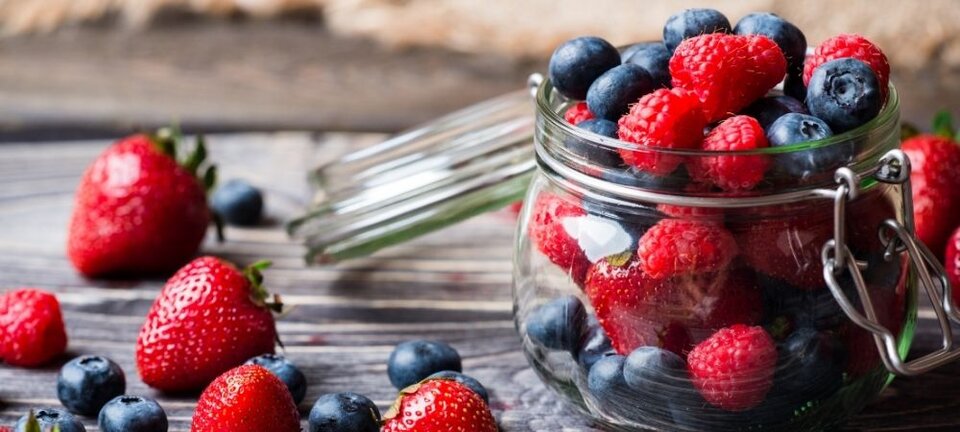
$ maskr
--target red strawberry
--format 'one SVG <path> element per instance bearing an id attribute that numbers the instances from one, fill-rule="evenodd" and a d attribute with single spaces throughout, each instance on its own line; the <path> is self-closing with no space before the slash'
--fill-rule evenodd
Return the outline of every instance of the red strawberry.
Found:
<path id="1" fill-rule="evenodd" d="M 694 348 L 687 357 L 688 365 L 694 385 L 708 402 L 718 407 L 732 411 L 743 411 L 759 405 L 765 398 L 772 385 L 777 359 L 777 352 L 774 342 L 762 327 L 752 327 L 738 324 L 720 330 Z"/>
<path id="2" fill-rule="evenodd" d="M 707 123 L 696 95 L 682 89 L 659 89 L 640 98 L 618 122 L 618 136 L 621 140 L 637 144 L 637 150 L 617 149 L 626 164 L 656 175 L 664 176 L 674 171 L 683 161 L 681 155 L 669 155 L 651 147 L 666 149 L 693 149 L 698 147 L 702 139 L 702 131 Z"/>
<path id="3" fill-rule="evenodd" d="M 812 54 L 807 57 L 804 64 L 803 79 L 804 86 L 808 84 L 816 68 L 829 61 L 842 58 L 854 58 L 867 64 L 876 74 L 884 100 L 886 96 L 889 80 L 890 68 L 888 60 L 883 52 L 874 44 L 862 36 L 854 34 L 841 34 L 823 42 L 815 48 Z"/>
<path id="4" fill-rule="evenodd" d="M 712 33 L 686 39 L 677 47 L 669 64 L 673 86 L 689 90 L 696 94 L 703 104 L 703 109 L 708 121 L 715 121 L 736 113 L 764 95 L 784 79 L 786 71 L 786 58 L 774 41 L 762 35 L 733 35 L 718 33 Z"/>
<path id="5" fill-rule="evenodd" d="M 904 141 L 902 148 L 911 161 L 911 181 L 917 237 L 937 254 L 943 252 L 948 237 L 954 228 L 960 225 L 960 172 L 956 169 L 960 164 L 960 148 L 952 139 L 931 135 L 919 135 Z"/>
<path id="6" fill-rule="evenodd" d="M 595 118 L 594 114 L 589 109 L 586 102 L 580 102 L 567 109 L 564 115 L 564 119 L 571 124 L 576 125 L 583 121 L 589 120 Z"/>
<path id="7" fill-rule="evenodd" d="M 952 233 L 947 243 L 945 253 L 944 264 L 948 279 L 952 287 L 952 294 L 955 302 L 960 305 L 960 227 Z"/>
<path id="8" fill-rule="evenodd" d="M 0 295 L 0 359 L 13 366 L 32 367 L 41 366 L 62 355 L 65 351 L 67 344 L 67 337 L 59 303 L 53 294 L 35 288 L 23 288 Z"/>
<path id="9" fill-rule="evenodd" d="M 724 156 L 697 157 L 688 162 L 688 167 L 693 178 L 700 182 L 714 185 L 726 191 L 744 191 L 752 189 L 762 180 L 770 163 L 769 159 L 762 155 L 742 156 L 722 155 Z M 710 132 L 705 138 L 702 145 L 703 150 L 723 152 L 755 150 L 768 147 L 764 130 L 756 119 L 743 115 L 738 115 L 724 121 Z"/>
<path id="10" fill-rule="evenodd" d="M 301 431 L 298 411 L 292 397 L 283 382 L 267 369 L 258 365 L 243 365 L 230 370 L 216 378 L 201 394 L 192 421 L 191 432 L 261 432 L 265 431 L 278 432 L 297 432 Z"/>
<path id="11" fill-rule="evenodd" d="M 737 254 L 737 247 L 733 236 L 720 225 L 710 222 L 674 219 L 663 219 L 644 233 L 640 239 L 637 251 L 641 267 L 645 274 L 655 280 L 687 273 L 705 273 L 723 270 Z"/>
<path id="12" fill-rule="evenodd" d="M 258 263 L 241 272 L 231 264 L 214 257 L 200 257 L 179 270 L 166 284 L 151 308 L 137 340 L 136 361 L 140 376 L 146 384 L 163 391 L 184 391 L 202 388 L 222 373 L 260 354 L 273 353 L 277 336 L 274 319 L 270 307 L 277 305 L 266 303 L 268 295 L 261 285 L 262 277 L 259 271 L 266 265 Z"/>
<path id="13" fill-rule="evenodd" d="M 207 205 L 205 185 L 195 174 L 206 154 L 201 141 L 195 152 L 181 166 L 174 158 L 177 139 L 169 137 L 135 135 L 120 140 L 108 148 L 88 167 L 77 190 L 75 205 L 69 228 L 67 252 L 77 270 L 90 277 L 116 273 L 135 274 L 163 272 L 174 270 L 195 255 L 212 219 Z M 208 185 L 213 182 L 213 170 L 208 170 L 204 177 Z"/>
<path id="14" fill-rule="evenodd" d="M 458 431 L 481 432 L 496 432 L 498 428 L 490 409 L 481 397 L 464 385 L 451 379 L 429 379 L 420 383 L 403 389 L 394 405 L 383 417 L 384 424 L 380 432 L 439 432 Z"/>
<path id="15" fill-rule="evenodd" d="M 529 234 L 539 251 L 570 275 L 578 285 L 582 285 L 588 267 L 590 263 L 574 237 L 568 232 L 564 225 L 564 219 L 583 216 L 587 214 L 579 204 L 571 201 L 559 195 L 545 192 L 537 196 L 532 213 L 532 218 L 529 223 Z"/>

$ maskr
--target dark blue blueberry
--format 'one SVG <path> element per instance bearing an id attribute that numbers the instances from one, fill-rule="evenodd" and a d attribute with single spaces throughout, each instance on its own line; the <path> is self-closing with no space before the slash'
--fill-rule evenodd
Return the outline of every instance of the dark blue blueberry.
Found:
<path id="1" fill-rule="evenodd" d="M 590 161 L 591 165 L 598 165 L 607 168 L 618 167 L 622 164 L 622 160 L 616 151 L 595 142 L 589 140 L 585 140 L 572 136 L 570 136 L 564 139 L 565 147 L 574 153 Z M 591 119 L 580 122 L 576 127 L 580 128 L 599 135 L 611 138 L 617 138 L 617 124 L 611 121 L 603 119 Z"/>
<path id="2" fill-rule="evenodd" d="M 803 400 L 814 400 L 830 396 L 842 386 L 846 358 L 843 346 L 833 335 L 827 332 L 821 332 L 811 328 L 803 327 L 791 334 L 779 347 L 779 362 L 774 384 L 783 392 Z"/>
<path id="3" fill-rule="evenodd" d="M 796 328 L 807 327 L 818 329 L 833 329 L 839 326 L 847 320 L 846 316 L 830 292 L 826 287 L 811 290 L 797 288 L 781 280 L 763 275 L 758 273 L 757 280 L 762 289 L 762 296 L 764 307 L 764 320 L 768 325 L 769 332 L 776 339 L 782 339 L 791 331 Z"/>
<path id="4" fill-rule="evenodd" d="M 755 118 L 765 130 L 775 121 L 780 117 L 789 113 L 797 113 L 808 114 L 806 106 L 801 102 L 789 96 L 770 96 L 759 99 L 743 110 L 743 113 Z"/>
<path id="5" fill-rule="evenodd" d="M 307 387 L 306 377 L 299 369 L 284 356 L 275 354 L 263 354 L 247 361 L 246 364 L 260 365 L 266 368 L 279 378 L 287 387 L 297 405 L 303 400 Z"/>
<path id="6" fill-rule="evenodd" d="M 216 189 L 211 199 L 211 206 L 214 212 L 228 224 L 243 226 L 249 226 L 258 224 L 262 216 L 263 208 L 263 199 L 260 191 L 243 180 L 233 179 Z"/>
<path id="7" fill-rule="evenodd" d="M 587 328 L 582 337 L 579 350 L 576 356 L 578 362 L 584 371 L 590 372 L 594 364 L 602 358 L 617 355 L 616 351 L 612 347 L 612 343 L 601 326 L 597 323 L 595 318 L 592 315 L 588 321 Z"/>
<path id="8" fill-rule="evenodd" d="M 791 97 L 799 101 L 806 102 L 807 88 L 803 82 L 802 73 L 788 73 L 783 84 L 783 91 L 784 95 Z"/>
<path id="9" fill-rule="evenodd" d="M 819 173 L 832 173 L 835 168 L 844 165 L 852 159 L 854 152 L 854 145 L 849 142 L 803 150 L 796 150 L 786 153 L 778 154 L 773 157 L 778 172 L 803 179 L 808 179 Z M 797 113 L 788 113 L 776 120 L 766 131 L 767 140 L 772 147 L 779 147 L 824 139 L 833 135 L 831 128 L 822 120 L 814 116 Z"/>
<path id="10" fill-rule="evenodd" d="M 401 343 L 394 350 L 388 359 L 387 372 L 391 382 L 397 389 L 402 389 L 419 382 L 434 373 L 444 371 L 451 371 L 462 372 L 461 359 L 459 354 L 450 346 L 441 342 L 422 340 L 415 340 Z"/>
<path id="11" fill-rule="evenodd" d="M 686 363 L 682 358 L 673 352 L 656 347 L 647 346 L 638 348 L 627 356 L 623 370 L 624 378 L 628 385 L 636 391 L 652 398 L 660 397 L 667 398 L 677 390 L 685 389 L 689 380 L 686 371 Z"/>
<path id="12" fill-rule="evenodd" d="M 605 170 L 602 175 L 603 179 L 612 182 L 627 186 L 648 189 L 668 189 L 670 190 L 682 188 L 689 183 L 690 179 L 688 174 L 684 167 L 681 165 L 678 170 L 666 176 L 658 176 L 645 171 L 640 170 L 634 167 L 630 167 L 618 170 Z"/>
<path id="13" fill-rule="evenodd" d="M 617 413 L 625 413 L 633 411 L 634 407 L 629 401 L 632 399 L 633 391 L 626 382 L 623 373 L 625 357 L 620 355 L 601 357 L 590 369 L 587 381 L 590 392 L 602 403 L 605 408 Z"/>
<path id="14" fill-rule="evenodd" d="M 851 58 L 841 58 L 824 63 L 816 68 L 808 84 L 806 103 L 811 114 L 824 120 L 834 132 L 839 133 L 853 129 L 875 118 L 880 111 L 882 103 L 880 86 L 875 73 L 868 65 L 859 60 Z"/>
<path id="15" fill-rule="evenodd" d="M 87 432 L 82 423 L 73 415 L 66 411 L 52 408 L 44 408 L 35 411 L 34 415 L 42 430 L 46 431 L 55 426 L 59 427 L 60 432 Z M 14 429 L 15 432 L 25 432 L 29 416 L 28 414 L 19 419 Z"/>
<path id="16" fill-rule="evenodd" d="M 575 354 L 579 348 L 579 342 L 586 320 L 586 312 L 583 304 L 580 299 L 572 295 L 567 295 L 552 300 L 534 309 L 526 319 L 526 334 L 536 343 L 550 349 L 568 351 Z"/>
<path id="17" fill-rule="evenodd" d="M 788 62 L 788 71 L 797 74 L 802 71 L 807 47 L 807 41 L 801 30 L 791 23 L 774 14 L 761 12 L 748 14 L 741 19 L 734 28 L 733 32 L 740 35 L 757 34 L 767 36 L 779 46 Z"/>
<path id="18" fill-rule="evenodd" d="M 58 376 L 57 383 L 57 394 L 60 401 L 70 412 L 88 416 L 95 416 L 107 402 L 125 392 L 125 375 L 121 368 L 115 363 L 108 359 L 98 356 L 82 356 L 73 359 L 63 366 Z"/>
<path id="19" fill-rule="evenodd" d="M 100 412 L 98 419 L 100 430 L 104 432 L 168 432 L 168 420 L 166 414 L 160 405 L 154 400 L 149 398 L 136 396 L 119 396 L 106 404 Z"/>
<path id="20" fill-rule="evenodd" d="M 605 72 L 621 64 L 620 55 L 615 47 L 601 38 L 587 36 L 573 39 L 561 44 L 554 52 L 549 62 L 548 71 L 549 78 L 555 89 L 568 98 L 580 100 L 585 99 L 588 89 L 594 81 Z"/>
<path id="21" fill-rule="evenodd" d="M 653 91 L 656 87 L 651 76 L 645 68 L 631 63 L 627 63 L 612 68 L 597 78 L 590 86 L 586 95 L 586 102 L 591 112 L 598 118 L 616 121 L 628 111 L 630 105 L 635 103 L 644 95 Z"/>
<path id="22" fill-rule="evenodd" d="M 728 19 L 719 11 L 712 9 L 695 8 L 681 11 L 669 17 L 663 30 L 663 41 L 667 49 L 672 53 L 684 39 L 708 33 L 731 33 L 731 26 Z"/>
<path id="23" fill-rule="evenodd" d="M 428 379 L 437 378 L 442 378 L 451 379 L 465 385 L 482 398 L 485 402 L 489 403 L 489 394 L 483 385 L 477 380 L 467 375 L 453 371 L 441 371 L 429 376 Z"/>
<path id="24" fill-rule="evenodd" d="M 671 53 L 662 42 L 649 42 L 635 44 L 627 48 L 621 55 L 623 63 L 629 63 L 637 65 L 644 68 L 649 74 L 653 81 L 655 87 L 660 88 L 662 87 L 667 88 L 671 87 L 671 76 L 669 70 L 669 61 L 671 57 Z"/>
<path id="25" fill-rule="evenodd" d="M 310 412 L 308 423 L 310 432 L 379 432 L 381 416 L 377 406 L 367 397 L 358 394 L 348 393 L 327 394 L 320 397 L 316 402 Z"/>

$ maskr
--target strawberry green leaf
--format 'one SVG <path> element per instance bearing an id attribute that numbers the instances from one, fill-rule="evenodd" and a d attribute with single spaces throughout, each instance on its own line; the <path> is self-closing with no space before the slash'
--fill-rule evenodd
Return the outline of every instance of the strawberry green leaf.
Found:
<path id="1" fill-rule="evenodd" d="M 244 269 L 243 272 L 246 278 L 251 282 L 252 292 L 251 294 L 256 303 L 267 306 L 270 305 L 265 301 L 269 298 L 269 294 L 263 286 L 263 278 L 262 271 L 272 265 L 272 262 L 267 260 L 262 260 L 252 263 Z"/>
<path id="2" fill-rule="evenodd" d="M 954 127 L 951 114 L 947 111 L 940 111 L 934 116 L 933 123 L 933 133 L 937 135 L 953 139 L 956 131 L 955 127 Z"/>
<path id="3" fill-rule="evenodd" d="M 177 151 L 177 140 L 172 129 L 170 128 L 161 128 L 154 133 L 151 137 L 158 149 L 164 154 L 172 158 L 176 159 Z"/>
<path id="4" fill-rule="evenodd" d="M 920 132 L 918 128 L 912 124 L 905 122 L 901 123 L 901 129 L 900 133 L 901 141 L 906 140 L 915 136 L 920 134 Z"/>
<path id="5" fill-rule="evenodd" d="M 39 423 L 36 418 L 34 414 L 33 410 L 29 410 L 27 421 L 24 428 L 24 432 L 42 432 Z"/>
<path id="6" fill-rule="evenodd" d="M 211 191 L 215 185 L 217 181 L 217 169 L 215 165 L 209 165 L 205 171 L 202 180 L 203 184 L 207 192 Z"/>
<path id="7" fill-rule="evenodd" d="M 189 154 L 183 163 L 184 168 L 195 175 L 196 175 L 198 169 L 205 160 L 207 156 L 207 152 L 205 144 L 205 140 L 203 136 L 199 135 L 196 140 L 196 144 L 193 151 Z"/>
<path id="8" fill-rule="evenodd" d="M 216 235 L 218 243 L 222 243 L 225 241 L 224 228 L 224 222 L 222 217 L 216 212 L 212 212 L 212 219 L 215 227 Z"/>

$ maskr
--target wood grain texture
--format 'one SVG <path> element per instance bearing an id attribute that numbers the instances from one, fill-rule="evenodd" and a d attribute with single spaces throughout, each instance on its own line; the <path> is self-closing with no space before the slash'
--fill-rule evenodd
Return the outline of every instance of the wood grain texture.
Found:
<path id="1" fill-rule="evenodd" d="M 213 136 L 211 140 L 211 158 L 220 162 L 225 178 L 244 177 L 266 187 L 268 214 L 273 223 L 253 229 L 227 229 L 227 243 L 208 242 L 203 250 L 243 264 L 267 257 L 276 263 L 266 273 L 267 286 L 296 308 L 278 324 L 289 356 L 306 371 L 311 386 L 301 408 L 304 414 L 319 394 L 350 390 L 366 394 L 386 409 L 395 394 L 387 378 L 385 362 L 394 344 L 412 338 L 431 338 L 449 342 L 463 354 L 465 371 L 479 379 L 492 391 L 492 405 L 503 432 L 594 431 L 599 429 L 544 387 L 524 360 L 511 316 L 510 272 L 513 219 L 503 214 L 491 214 L 370 257 L 331 267 L 306 267 L 301 259 L 302 247 L 289 241 L 278 225 L 307 202 L 310 195 L 302 174 L 308 167 L 348 147 L 375 140 L 377 136 L 336 134 L 318 135 L 289 133 Z M 108 143 L 99 141 L 0 146 L 0 289 L 21 286 L 36 286 L 56 291 L 63 305 L 70 336 L 70 354 L 104 354 L 119 362 L 128 374 L 128 392 L 156 397 L 169 413 L 172 431 L 187 431 L 196 397 L 158 395 L 138 380 L 134 365 L 134 343 L 145 314 L 163 281 L 87 280 L 77 276 L 62 252 L 74 185 L 86 164 Z M 960 365 L 953 365 L 919 378 L 896 380 L 877 402 L 850 422 L 845 431 L 948 431 L 960 429 Z M 0 367 L 0 425 L 11 424 L 29 408 L 59 405 L 55 395 L 56 365 L 39 371 Z M 924 319 L 916 345 L 920 352 L 935 346 L 931 322 Z M 97 430 L 94 419 L 85 419 L 89 431 Z"/>

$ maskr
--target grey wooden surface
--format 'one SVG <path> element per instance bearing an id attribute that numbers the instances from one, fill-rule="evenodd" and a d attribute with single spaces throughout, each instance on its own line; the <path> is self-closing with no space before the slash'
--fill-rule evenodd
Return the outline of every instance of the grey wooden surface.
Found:
<path id="1" fill-rule="evenodd" d="M 279 224 L 310 200 L 303 173 L 307 168 L 337 152 L 377 139 L 373 135 L 284 133 L 213 136 L 211 158 L 220 162 L 225 178 L 244 177 L 266 188 L 268 213 L 273 223 L 253 229 L 227 229 L 227 243 L 207 242 L 203 252 L 220 255 L 242 264 L 262 258 L 274 260 L 274 267 L 266 271 L 266 285 L 296 308 L 278 323 L 289 356 L 306 371 L 310 386 L 301 412 L 321 393 L 350 390 L 366 394 L 386 409 L 395 394 L 385 374 L 385 360 L 395 343 L 412 338 L 434 338 L 452 343 L 463 355 L 465 372 L 479 378 L 492 392 L 492 407 L 503 431 L 520 432 L 592 431 L 598 429 L 550 392 L 538 380 L 521 355 L 511 316 L 510 275 L 513 219 L 505 214 L 489 214 L 369 258 L 330 267 L 306 267 L 301 259 L 302 247 L 288 240 Z M 0 145 L 0 289 L 33 285 L 57 292 L 63 305 L 70 339 L 69 354 L 104 354 L 119 362 L 128 374 L 128 392 L 158 398 L 172 420 L 171 431 L 188 431 L 196 396 L 167 396 L 152 391 L 137 379 L 133 358 L 136 336 L 145 314 L 164 281 L 87 280 L 76 275 L 64 255 L 65 228 L 77 179 L 86 165 L 108 142 L 101 141 Z M 897 380 L 875 403 L 848 424 L 846 431 L 960 431 L 960 365 L 954 365 L 918 378 Z M 14 369 L 0 364 L 0 425 L 8 425 L 30 408 L 59 405 L 55 395 L 56 366 L 38 370 Z M 936 346 L 930 321 L 923 318 L 916 346 L 921 352 Z M 85 419 L 89 430 L 97 430 L 94 419 Z"/>

